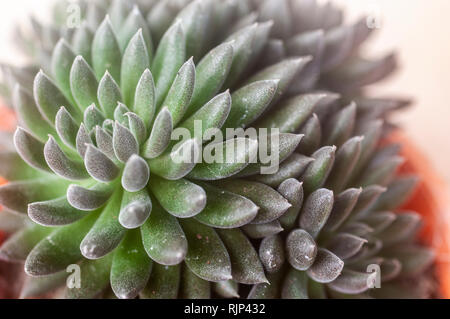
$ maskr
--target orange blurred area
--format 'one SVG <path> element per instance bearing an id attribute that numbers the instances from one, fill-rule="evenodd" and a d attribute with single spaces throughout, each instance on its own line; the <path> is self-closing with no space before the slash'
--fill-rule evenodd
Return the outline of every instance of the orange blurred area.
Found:
<path id="1" fill-rule="evenodd" d="M 430 163 L 429 159 L 418 148 L 402 131 L 397 131 L 389 138 L 390 142 L 400 143 L 402 146 L 401 154 L 406 160 L 400 170 L 400 174 L 415 174 L 420 178 L 420 182 L 413 196 L 403 208 L 417 212 L 423 216 L 424 220 L 424 226 L 422 232 L 422 237 L 425 243 L 435 249 L 437 254 L 437 272 L 440 280 L 442 297 L 446 298 L 450 298 L 450 188 Z"/>

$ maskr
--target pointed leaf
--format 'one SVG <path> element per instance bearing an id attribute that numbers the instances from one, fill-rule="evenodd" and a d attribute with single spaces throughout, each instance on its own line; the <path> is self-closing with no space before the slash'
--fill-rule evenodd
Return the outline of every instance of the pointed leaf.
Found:
<path id="1" fill-rule="evenodd" d="M 280 233 L 284 230 L 278 221 L 274 221 L 266 224 L 248 224 L 242 227 L 242 229 L 248 237 L 252 238 L 253 239 L 260 239 L 273 236 Z"/>
<path id="2" fill-rule="evenodd" d="M 223 243 L 213 228 L 201 224 L 191 219 L 182 219 L 181 223 L 187 238 L 189 248 L 185 261 L 189 269 L 202 279 L 215 282 L 228 280 L 232 278 L 231 271 L 231 264 L 229 255 Z"/>
<path id="3" fill-rule="evenodd" d="M 150 159 L 155 158 L 163 154 L 169 145 L 171 139 L 173 128 L 173 124 L 172 116 L 167 107 L 164 107 L 160 112 L 156 118 L 153 126 L 151 134 L 149 138 L 146 142 L 143 147 L 143 157 Z"/>
<path id="4" fill-rule="evenodd" d="M 114 79 L 119 80 L 120 78 L 120 71 L 121 53 L 119 45 L 115 35 L 113 29 L 109 16 L 106 16 L 99 28 L 96 31 L 92 45 L 92 60 L 95 73 L 98 79 L 102 78 L 106 71 L 110 73 Z"/>
<path id="5" fill-rule="evenodd" d="M 74 98 L 77 103 L 79 108 L 83 111 L 89 106 L 94 103 L 98 105 L 97 97 L 98 83 L 96 78 L 94 72 L 86 61 L 82 56 L 77 56 L 75 60 L 71 69 L 70 76 L 70 80 L 71 88 Z"/>
<path id="6" fill-rule="evenodd" d="M 255 219 L 251 222 L 254 224 L 265 224 L 274 221 L 283 215 L 291 206 L 291 204 L 277 192 L 271 188 L 263 184 L 242 180 L 230 180 L 219 183 L 218 186 L 228 191 L 242 196 L 250 200 L 260 208 L 259 212 Z"/>
<path id="7" fill-rule="evenodd" d="M 149 69 L 145 69 L 142 74 L 135 88 L 136 90 L 134 94 L 134 103 L 133 112 L 137 114 L 144 122 L 147 129 L 149 129 L 154 117 L 156 108 L 156 104 L 155 87 L 154 80 L 152 74 Z M 132 94 L 130 91 L 130 95 Z"/>
<path id="8" fill-rule="evenodd" d="M 220 228 L 229 229 L 241 227 L 253 221 L 258 213 L 259 208 L 252 202 L 246 198 L 241 196 L 203 183 L 202 186 L 205 190 L 208 201 L 203 211 L 195 217 L 196 220 L 206 225 L 216 228 Z"/>
<path id="9" fill-rule="evenodd" d="M 142 29 L 139 30 L 130 41 L 123 55 L 121 70 L 121 84 L 123 96 L 126 104 L 129 105 L 134 105 L 136 88 L 144 71 L 150 67 L 149 60 L 149 55 L 143 35 Z"/>
<path id="10" fill-rule="evenodd" d="M 43 226 L 60 226 L 69 225 L 83 218 L 87 215 L 85 212 L 78 210 L 69 204 L 65 196 L 64 197 L 57 199 L 41 202 L 37 202 L 33 203 L 28 206 L 28 216 L 36 223 Z"/>
<path id="11" fill-rule="evenodd" d="M 326 181 L 332 169 L 334 164 L 335 158 L 336 147 L 323 147 L 317 151 L 311 156 L 315 161 L 310 164 L 300 179 L 304 182 L 304 188 L 306 193 L 311 193 L 318 189 L 322 187 Z"/>
<path id="12" fill-rule="evenodd" d="M 138 154 L 139 150 L 139 146 L 136 139 L 129 129 L 125 127 L 116 121 L 114 127 L 113 141 L 113 145 L 116 156 L 121 162 L 126 163 L 133 154 Z"/>
<path id="13" fill-rule="evenodd" d="M 250 241 L 246 237 L 243 232 L 238 229 L 234 229 L 232 230 L 218 230 L 218 232 L 229 253 L 232 267 L 232 272 L 233 280 L 242 284 L 257 284 L 267 282 L 264 272 L 264 268 L 259 259 L 258 254 L 253 247 Z M 235 244 L 239 242 L 239 246 Z"/>
<path id="14" fill-rule="evenodd" d="M 114 164 L 114 162 L 97 148 L 92 145 L 88 145 L 87 150 L 85 155 L 85 159 L 84 163 L 89 175 L 99 182 L 106 183 L 110 182 L 116 179 L 120 172 L 119 168 Z"/>
<path id="15" fill-rule="evenodd" d="M 114 118 L 114 112 L 119 102 L 123 101 L 122 93 L 117 83 L 107 70 L 104 75 L 101 79 L 99 83 L 97 95 L 98 97 L 99 104 L 105 116 L 110 119 Z"/>
<path id="16" fill-rule="evenodd" d="M 306 200 L 301 212 L 300 219 L 300 227 L 309 232 L 315 239 L 318 235 L 326 223 L 329 217 L 333 207 L 334 197 L 332 191 L 325 189 L 319 189 L 310 195 Z"/>
<path id="17" fill-rule="evenodd" d="M 69 186 L 67 193 L 67 199 L 71 206 L 79 210 L 84 211 L 92 211 L 96 210 L 100 208 L 109 200 L 111 196 L 114 188 L 107 184 L 97 184 L 89 189 L 73 184 Z"/>
<path id="18" fill-rule="evenodd" d="M 25 162 L 32 167 L 46 172 L 50 172 L 50 169 L 47 164 L 45 160 L 44 153 L 44 149 L 45 145 L 23 129 L 19 127 L 16 131 L 14 135 L 14 144 L 17 152 L 23 160 Z"/>
<path id="19" fill-rule="evenodd" d="M 317 245 L 314 239 L 305 231 L 301 229 L 297 229 L 290 233 L 286 240 L 286 248 L 287 258 L 291 266 L 300 271 L 306 271 L 314 264 L 318 249 Z"/>

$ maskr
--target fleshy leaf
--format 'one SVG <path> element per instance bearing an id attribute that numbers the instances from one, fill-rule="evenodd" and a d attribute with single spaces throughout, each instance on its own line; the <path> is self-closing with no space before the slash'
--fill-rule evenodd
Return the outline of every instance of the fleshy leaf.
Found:
<path id="1" fill-rule="evenodd" d="M 106 17 L 96 32 L 92 45 L 92 60 L 95 73 L 98 79 L 102 78 L 106 71 L 110 73 L 114 79 L 119 80 L 120 78 L 120 69 L 121 53 L 119 45 L 115 35 L 113 29 L 109 16 Z"/>
<path id="2" fill-rule="evenodd" d="M 256 225 L 258 224 L 248 224 L 243 227 L 242 228 L 244 232 L 245 232 L 247 236 L 253 239 L 261 239 L 266 237 L 270 237 L 280 233 L 284 230 L 278 221 L 273 221 L 273 222 L 262 224 Z"/>
<path id="3" fill-rule="evenodd" d="M 167 266 L 179 265 L 185 258 L 188 248 L 188 244 L 185 235 L 176 218 L 166 213 L 158 203 L 154 201 L 153 209 L 152 213 L 146 223 L 141 228 L 141 232 L 144 246 L 147 253 L 155 262 Z"/>
<path id="4" fill-rule="evenodd" d="M 23 129 L 19 127 L 16 131 L 14 135 L 14 144 L 17 152 L 23 160 L 25 162 L 32 167 L 46 172 L 50 172 L 50 169 L 47 164 L 44 155 L 44 149 L 45 145 L 33 136 Z"/>
<path id="5" fill-rule="evenodd" d="M 135 88 L 136 90 L 134 94 L 134 104 L 129 105 L 134 105 L 133 112 L 137 114 L 144 122 L 146 129 L 150 129 L 150 125 L 152 122 L 155 114 L 156 106 L 155 86 L 153 76 L 149 69 L 145 69 L 137 83 Z"/>
<path id="6" fill-rule="evenodd" d="M 178 295 L 180 283 L 180 266 L 166 266 L 154 263 L 149 281 L 146 287 L 140 294 L 140 299 L 176 299 Z"/>
<path id="7" fill-rule="evenodd" d="M 305 272 L 299 271 L 295 269 L 290 269 L 287 274 L 286 278 L 284 280 L 281 296 L 284 299 L 308 299 L 308 277 Z"/>
<path id="8" fill-rule="evenodd" d="M 96 78 L 94 72 L 86 61 L 82 56 L 77 56 L 74 62 L 71 70 L 70 77 L 71 88 L 74 98 L 77 103 L 79 108 L 83 111 L 89 106 L 94 103 L 98 105 L 97 94 L 98 87 L 98 83 Z M 65 106 L 63 104 L 59 106 Z"/>
<path id="9" fill-rule="evenodd" d="M 150 170 L 145 160 L 138 156 L 139 155 L 133 154 L 128 160 L 125 166 L 122 177 L 122 186 L 126 191 L 131 192 L 136 192 L 142 190 L 147 184 L 149 180 L 150 176 Z"/>
<path id="10" fill-rule="evenodd" d="M 132 193 L 128 192 L 124 192 L 122 200 L 121 209 L 119 216 L 119 221 L 121 225 L 125 228 L 130 229 L 135 229 L 141 227 L 147 220 L 151 214 L 153 205 L 147 190 L 143 190 L 141 191 Z"/>
<path id="11" fill-rule="evenodd" d="M 113 141 L 113 145 L 116 156 L 121 162 L 126 163 L 132 155 L 139 153 L 139 147 L 138 143 L 136 139 L 130 130 L 121 124 L 117 120 L 114 126 Z"/>
<path id="12" fill-rule="evenodd" d="M 217 282 L 232 279 L 230 258 L 226 249 L 223 243 L 215 231 L 215 230 L 207 226 L 201 224 L 191 219 L 184 219 L 180 221 L 185 232 L 188 243 L 188 252 L 185 260 L 186 264 L 192 272 L 201 278 L 208 281 Z"/>
<path id="13" fill-rule="evenodd" d="M 117 191 L 103 210 L 100 216 L 96 221 L 94 225 L 89 232 L 84 238 L 80 245 L 81 254 L 88 259 L 99 259 L 105 256 L 115 249 L 120 243 L 126 232 L 126 229 L 122 227 L 118 220 L 120 207 L 120 203 L 122 196 L 121 192 Z"/>
<path id="14" fill-rule="evenodd" d="M 184 34 L 181 25 L 181 21 L 179 20 L 168 29 L 162 38 L 158 46 L 152 66 L 152 71 L 156 81 L 155 85 L 157 94 L 156 101 L 157 106 L 161 105 L 167 94 L 176 76 L 179 69 L 185 61 L 186 55 L 186 44 Z"/>
<path id="15" fill-rule="evenodd" d="M 258 254 L 253 247 L 250 241 L 246 237 L 242 231 L 238 229 L 228 230 L 220 230 L 219 228 L 218 232 L 229 253 L 232 267 L 232 272 L 233 280 L 239 283 L 246 284 L 257 284 L 267 282 L 264 272 L 264 268 L 259 259 Z M 239 242 L 239 246 L 235 244 Z"/>
<path id="16" fill-rule="evenodd" d="M 76 149 L 76 143 L 79 126 L 75 120 L 65 108 L 66 107 L 61 107 L 56 116 L 55 123 L 56 130 L 60 139 L 64 142 L 64 144 L 73 149 Z"/>
<path id="17" fill-rule="evenodd" d="M 222 182 L 218 185 L 225 190 L 242 196 L 250 200 L 260 208 L 259 212 L 255 219 L 251 222 L 254 224 L 263 224 L 271 222 L 282 216 L 291 206 L 291 204 L 277 192 L 271 188 L 263 184 L 242 180 L 230 180 Z"/>
<path id="18" fill-rule="evenodd" d="M 180 298 L 192 300 L 199 299 L 211 299 L 211 293 L 210 282 L 199 277 L 184 264 L 183 263 L 181 281 Z"/>
<path id="19" fill-rule="evenodd" d="M 287 258 L 291 266 L 300 271 L 305 271 L 311 267 L 314 263 L 315 259 L 317 255 L 318 248 L 316 243 L 314 239 L 305 231 L 301 229 L 297 229 L 290 233 L 286 240 L 286 248 Z"/>
<path id="20" fill-rule="evenodd" d="M 119 101 L 120 102 L 123 101 L 122 93 L 117 83 L 107 70 L 104 75 L 100 80 L 97 93 L 98 97 L 99 104 L 106 117 L 110 119 L 114 118 L 114 113 Z"/>
<path id="21" fill-rule="evenodd" d="M 210 152 L 215 151 L 214 158 L 211 159 L 212 163 L 208 163 L 205 161 L 197 165 L 188 176 L 193 179 L 209 181 L 220 180 L 233 176 L 242 171 L 256 158 L 258 149 L 258 142 L 255 140 L 243 138 L 236 138 L 224 142 L 211 145 L 207 148 Z"/>
<path id="22" fill-rule="evenodd" d="M 88 145 L 87 150 L 85 155 L 85 159 L 84 163 L 89 175 L 99 182 L 106 183 L 110 182 L 116 179 L 120 172 L 119 168 L 115 164 L 110 158 L 103 153 L 97 148 L 92 145 Z"/>
<path id="23" fill-rule="evenodd" d="M 136 89 L 142 75 L 150 66 L 149 55 L 143 35 L 142 29 L 140 29 L 133 37 L 130 41 L 123 55 L 121 70 L 121 84 L 124 100 L 127 105 L 134 105 L 135 95 Z"/>
<path id="24" fill-rule="evenodd" d="M 34 222 L 43 226 L 62 226 L 71 224 L 83 218 L 87 215 L 85 212 L 78 210 L 69 204 L 65 196 L 61 198 L 42 202 L 37 202 L 33 203 L 28 206 L 28 215 Z"/>
<path id="25" fill-rule="evenodd" d="M 331 171 L 334 164 L 336 147 L 323 147 L 317 151 L 311 156 L 315 161 L 311 163 L 304 173 L 300 179 L 304 182 L 304 188 L 306 193 L 311 193 L 323 186 L 327 179 Z"/>
<path id="26" fill-rule="evenodd" d="M 300 227 L 308 232 L 315 238 L 316 238 L 326 223 L 329 217 L 333 207 L 334 196 L 332 191 L 325 189 L 319 189 L 307 197 L 301 213 L 300 218 Z"/>
<path id="27" fill-rule="evenodd" d="M 279 220 L 281 225 L 284 229 L 289 230 L 293 228 L 298 217 L 303 204 L 304 197 L 303 184 L 293 178 L 285 180 L 278 188 L 277 190 L 281 195 L 287 199 L 292 206 Z"/>
<path id="28" fill-rule="evenodd" d="M 111 271 L 111 287 L 117 297 L 121 299 L 133 299 L 138 296 L 141 291 L 145 288 L 149 279 L 152 268 L 152 262 L 146 253 L 142 245 L 140 233 L 137 231 L 129 231 L 126 236 L 115 252 L 112 262 Z"/>
<path id="29" fill-rule="evenodd" d="M 67 266 L 74 264 L 81 260 L 82 256 L 79 249 L 79 244 L 83 238 L 95 221 L 99 214 L 92 214 L 74 224 L 60 228 L 55 231 L 36 245 L 27 257 L 25 264 L 25 272 L 32 276 L 40 276 L 53 274 L 65 270 Z"/>
<path id="30" fill-rule="evenodd" d="M 173 180 L 173 181 L 164 179 L 157 176 L 152 176 L 149 184 L 152 191 L 164 209 L 172 215 L 179 218 L 188 218 L 196 216 L 202 211 L 203 211 L 206 205 L 207 197 L 203 188 L 185 179 Z M 178 200 L 173 200 L 175 198 Z"/>
<path id="31" fill-rule="evenodd" d="M 200 214 L 196 215 L 196 220 L 211 227 L 228 229 L 241 227 L 253 221 L 257 214 L 259 209 L 253 202 L 242 196 L 210 186 L 205 183 L 201 186 L 205 189 L 208 201 L 206 206 Z"/>
<path id="32" fill-rule="evenodd" d="M 160 112 L 156 118 L 153 127 L 151 134 L 149 138 L 143 147 L 143 157 L 150 159 L 155 158 L 163 154 L 169 145 L 171 139 L 173 128 L 173 121 L 172 116 L 167 107 L 164 107 Z"/>
<path id="33" fill-rule="evenodd" d="M 281 237 L 277 235 L 265 238 L 262 241 L 259 248 L 259 257 L 265 269 L 269 273 L 275 273 L 279 271 L 283 266 L 285 262 L 285 258 L 284 245 L 283 241 Z"/>
<path id="34" fill-rule="evenodd" d="M 308 276 L 317 282 L 322 283 L 329 283 L 334 281 L 340 275 L 342 271 L 344 266 L 344 262 L 332 253 L 325 249 L 319 249 L 317 255 L 315 262 L 307 271 Z"/>
<path id="35" fill-rule="evenodd" d="M 93 211 L 98 209 L 104 205 L 110 198 L 114 189 L 110 185 L 106 184 L 97 184 L 89 189 L 82 187 L 78 185 L 73 184 L 68 187 L 67 193 L 67 199 L 71 206 L 79 210 L 84 211 Z"/>
<path id="36" fill-rule="evenodd" d="M 188 116 L 193 114 L 214 96 L 215 96 L 222 86 L 229 72 L 232 63 L 233 55 L 233 47 L 231 43 L 224 43 L 213 49 L 201 60 L 196 69 L 196 83 L 190 106 L 188 110 Z"/>
<path id="37" fill-rule="evenodd" d="M 83 162 L 70 159 L 61 149 L 58 144 L 52 136 L 50 136 L 48 141 L 45 145 L 44 149 L 44 153 L 45 159 L 48 165 L 52 170 L 57 175 L 69 180 L 80 180 L 87 179 L 89 176 L 85 170 Z"/>

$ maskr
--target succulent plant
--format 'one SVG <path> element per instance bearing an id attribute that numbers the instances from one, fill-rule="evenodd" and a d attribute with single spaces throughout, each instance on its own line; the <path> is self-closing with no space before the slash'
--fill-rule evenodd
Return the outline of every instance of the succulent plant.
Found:
<path id="1" fill-rule="evenodd" d="M 21 297 L 42 296 L 66 284 L 68 266 L 80 266 L 81 288 L 64 287 L 64 295 L 69 298 L 117 297 L 122 298 L 206 298 L 210 297 L 303 298 L 428 297 L 432 291 L 434 252 L 418 243 L 417 234 L 421 220 L 417 213 L 397 211 L 414 189 L 415 177 L 398 177 L 396 171 L 401 162 L 398 145 L 383 145 L 380 140 L 392 128 L 387 115 L 409 103 L 401 99 L 373 98 L 363 95 L 364 87 L 392 73 L 396 62 L 393 54 L 374 62 L 359 57 L 358 48 L 370 33 L 364 19 L 353 25 L 343 25 L 342 13 L 332 5 L 319 5 L 314 1 L 289 0 L 241 1 L 200 0 L 194 1 L 142 1 L 128 10 L 125 1 L 100 1 L 82 10 L 88 21 L 72 33 L 57 25 L 37 28 L 41 37 L 56 29 L 51 54 L 44 48 L 33 61 L 42 67 L 32 82 L 19 69 L 7 68 L 14 86 L 12 101 L 21 125 L 14 134 L 14 147 L 1 154 L 0 174 L 12 182 L 0 188 L 0 202 L 4 207 L 0 227 L 14 234 L 0 247 L 0 258 L 25 264 L 26 280 Z M 195 121 L 202 122 L 202 134 L 208 129 L 278 129 L 279 149 L 269 148 L 282 162 L 274 174 L 260 174 L 267 165 L 259 156 L 262 146 L 256 138 L 236 137 L 217 143 L 195 130 Z M 221 151 L 240 141 L 231 161 L 220 163 L 177 162 L 174 155 L 187 154 L 196 158 L 202 146 Z M 178 144 L 170 138 L 176 128 L 186 128 L 192 136 Z M 382 288 L 371 289 L 379 280 Z M 419 284 L 411 290 L 412 278 Z M 382 274 L 370 271 L 379 266 Z"/>

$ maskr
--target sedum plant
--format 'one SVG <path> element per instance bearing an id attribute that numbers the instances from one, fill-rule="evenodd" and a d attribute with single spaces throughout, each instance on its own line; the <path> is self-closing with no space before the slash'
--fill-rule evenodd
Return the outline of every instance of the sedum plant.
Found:
<path id="1" fill-rule="evenodd" d="M 232 1 L 207 0 L 187 1 L 139 1 L 132 8 L 127 1 L 96 1 L 81 7 L 85 22 L 74 30 L 66 30 L 61 19 L 34 29 L 42 40 L 55 29 L 47 49 L 32 41 L 34 64 L 41 68 L 32 82 L 26 74 L 36 67 L 21 69 L 4 67 L 10 95 L 20 123 L 14 135 L 14 144 L 1 153 L 1 174 L 11 182 L 0 188 L 0 202 L 6 210 L 1 214 L 0 227 L 12 234 L 0 249 L 0 258 L 23 264 L 27 275 L 21 297 L 37 297 L 56 291 L 68 298 L 236 298 L 387 298 L 430 297 L 433 292 L 433 251 L 418 244 L 417 233 L 422 218 L 415 212 L 398 212 L 415 187 L 416 177 L 397 177 L 396 170 L 402 162 L 398 145 L 382 144 L 382 139 L 392 128 L 387 115 L 409 104 L 405 100 L 367 97 L 363 88 L 389 75 L 396 65 L 393 54 L 373 62 L 360 57 L 358 49 L 370 34 L 364 19 L 353 25 L 344 25 L 341 11 L 330 4 L 320 5 L 313 1 L 298 0 Z M 274 174 L 260 174 L 267 165 L 259 156 L 262 146 L 260 140 L 238 135 L 217 144 L 195 130 L 195 121 L 202 122 L 202 134 L 208 129 L 278 129 L 279 149 L 270 148 L 282 162 Z M 211 164 L 193 161 L 204 146 L 224 151 L 234 141 L 246 142 L 236 149 L 232 161 Z M 170 135 L 179 127 L 191 132 L 191 138 L 175 144 Z M 78 265 L 82 282 L 67 284 L 68 270 Z M 173 159 L 179 154 L 192 154 L 192 160 L 182 164 Z"/>

